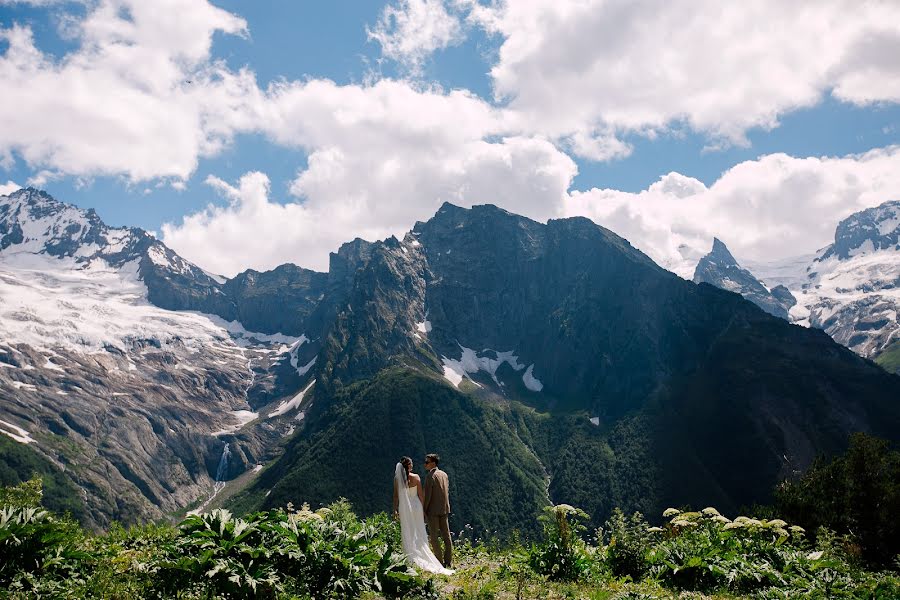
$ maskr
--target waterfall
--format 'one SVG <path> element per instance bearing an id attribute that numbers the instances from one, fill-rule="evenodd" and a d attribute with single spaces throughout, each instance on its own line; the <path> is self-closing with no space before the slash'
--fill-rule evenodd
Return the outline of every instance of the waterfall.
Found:
<path id="1" fill-rule="evenodd" d="M 229 443 L 226 442 L 216 471 L 214 491 L 213 496 L 215 496 L 225 485 L 225 478 L 227 475 L 228 462 L 230 457 L 230 450 Z"/>
<path id="2" fill-rule="evenodd" d="M 226 486 L 226 478 L 228 470 L 228 464 L 231 453 L 229 443 L 226 442 L 217 468 L 214 485 L 211 495 L 197 508 L 188 512 L 187 515 L 195 515 L 204 512 L 207 507 L 221 490 Z"/>

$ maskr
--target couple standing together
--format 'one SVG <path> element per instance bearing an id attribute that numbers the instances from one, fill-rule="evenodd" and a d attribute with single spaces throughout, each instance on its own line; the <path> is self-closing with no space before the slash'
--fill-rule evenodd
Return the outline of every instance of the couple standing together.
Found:
<path id="1" fill-rule="evenodd" d="M 449 526 L 449 483 L 447 474 L 438 468 L 440 457 L 435 454 L 427 454 L 424 464 L 428 473 L 423 485 L 421 478 L 414 473 L 412 459 L 403 456 L 395 468 L 393 508 L 395 516 L 400 520 L 403 551 L 413 565 L 425 571 L 442 574 L 451 574 L 452 548 Z M 426 520 L 428 524 L 428 536 L 425 527 Z M 439 542 L 443 541 L 443 553 Z"/>

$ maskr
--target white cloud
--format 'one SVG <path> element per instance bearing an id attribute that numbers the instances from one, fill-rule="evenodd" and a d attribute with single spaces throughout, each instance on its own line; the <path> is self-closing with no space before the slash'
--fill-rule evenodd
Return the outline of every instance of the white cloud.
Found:
<path id="1" fill-rule="evenodd" d="M 212 271 L 230 275 L 245 268 L 270 268 L 287 261 L 317 269 L 326 269 L 328 252 L 356 236 L 372 240 L 405 233 L 416 220 L 430 218 L 444 200 L 463 205 L 493 203 L 540 220 L 556 215 L 577 170 L 573 161 L 547 140 L 504 132 L 504 115 L 468 92 L 413 88 L 406 82 L 383 80 L 371 86 L 341 85 L 320 79 L 302 83 L 281 83 L 269 90 L 262 132 L 279 144 L 301 148 L 309 153 L 308 163 L 291 184 L 289 192 L 303 203 L 282 205 L 268 200 L 268 185 L 259 184 L 259 176 L 246 176 L 236 189 L 218 180 L 208 181 L 234 202 L 229 208 L 208 210 L 163 228 L 165 242 L 187 258 Z"/>
<path id="2" fill-rule="evenodd" d="M 502 38 L 498 61 L 491 70 L 496 97 L 505 99 L 524 122 L 554 138 L 575 134 L 589 137 L 595 129 L 619 132 L 650 132 L 683 123 L 714 138 L 714 144 L 745 143 L 745 132 L 752 127 L 774 128 L 781 114 L 816 104 L 833 89 L 835 98 L 859 104 L 900 101 L 900 2 L 849 2 L 844 0 L 724 2 L 717 0 L 555 0 L 499 0 L 486 7 L 471 0 L 469 19 Z M 594 152 L 577 138 L 573 147 L 582 157 L 602 159 L 619 154 L 605 151 L 604 143 Z"/>
<path id="3" fill-rule="evenodd" d="M 530 138 L 508 138 L 493 144 L 478 142 L 460 145 L 454 158 L 443 161 L 416 151 L 377 157 L 369 152 L 334 148 L 313 153 L 308 166 L 293 183 L 293 192 L 303 197 L 303 202 L 282 204 L 270 198 L 269 179 L 261 173 L 248 173 L 236 187 L 214 177 L 206 181 L 232 202 L 226 208 L 212 207 L 163 228 L 164 241 L 184 256 L 211 271 L 231 275 L 246 268 L 268 269 L 287 261 L 320 270 L 327 268 L 327 253 L 356 236 L 371 240 L 402 234 L 416 221 L 430 218 L 444 199 L 466 206 L 490 202 L 543 221 L 554 216 L 586 216 L 626 238 L 661 264 L 689 278 L 699 257 L 708 252 L 714 236 L 723 239 L 738 258 L 764 262 L 810 253 L 832 242 L 835 225 L 852 212 L 900 197 L 900 146 L 837 158 L 797 158 L 777 153 L 735 165 L 708 187 L 698 180 L 673 171 L 638 194 L 609 189 L 566 192 L 576 167 L 547 141 Z"/>
<path id="4" fill-rule="evenodd" d="M 12 193 L 20 189 L 23 187 L 19 185 L 11 180 L 8 180 L 6 184 L 0 184 L 0 196 L 7 196 Z"/>
<path id="5" fill-rule="evenodd" d="M 436 51 L 461 42 L 463 38 L 463 28 L 458 15 L 448 11 L 443 0 L 396 0 L 396 3 L 385 6 L 374 29 L 367 29 L 368 38 L 381 44 L 382 53 L 385 57 L 398 61 L 406 65 L 414 71 L 418 71 L 426 59 Z"/>
<path id="6" fill-rule="evenodd" d="M 236 187 L 212 176 L 206 181 L 231 201 L 228 207 L 211 206 L 176 223 L 163 225 L 163 241 L 182 255 L 210 271 L 230 276 L 247 268 L 270 269 L 287 261 L 318 270 L 326 270 L 328 253 L 355 237 L 374 240 L 405 233 L 415 221 L 429 219 L 444 200 L 465 206 L 490 202 L 542 220 L 557 214 L 576 170 L 574 163 L 544 139 L 506 138 L 494 143 L 471 140 L 433 150 L 426 145 L 390 149 L 390 138 L 383 139 L 384 154 L 371 150 L 376 144 L 355 150 L 351 145 L 315 151 L 310 155 L 308 167 L 294 180 L 290 191 L 304 201 L 281 203 L 270 199 L 270 181 L 263 173 L 247 173 Z"/>
<path id="7" fill-rule="evenodd" d="M 575 131 L 568 139 L 568 146 L 574 155 L 591 161 L 606 161 L 626 157 L 630 155 L 633 149 L 630 145 L 620 140 L 612 133 L 601 133 L 581 131 Z"/>
<path id="8" fill-rule="evenodd" d="M 900 145 L 839 158 L 796 158 L 781 154 L 774 154 L 738 164 L 727 171 L 708 189 L 701 181 L 672 172 L 643 191 L 634 194 L 605 188 L 573 193 L 565 204 L 565 214 L 586 216 L 618 233 L 660 263 L 685 276 L 690 276 L 699 256 L 709 251 L 713 236 L 722 239 L 737 257 L 758 261 L 770 261 L 814 252 L 831 242 L 838 222 L 853 212 L 900 197 Z"/>
<path id="9" fill-rule="evenodd" d="M 471 93 L 406 81 L 380 80 L 368 85 L 339 85 L 328 80 L 279 81 L 261 91 L 251 70 L 232 71 L 210 56 L 213 34 L 246 35 L 246 21 L 202 0 L 143 3 L 136 0 L 101 0 L 91 4 L 84 20 L 65 23 L 79 49 L 59 60 L 39 51 L 28 28 L 14 24 L 0 33 L 10 46 L 0 57 L 0 164 L 10 164 L 14 152 L 33 168 L 32 182 L 60 176 L 124 175 L 133 181 L 157 180 L 183 191 L 200 158 L 216 154 L 239 132 L 260 132 L 275 144 L 303 149 L 310 159 L 290 185 L 291 201 L 284 203 L 263 173 L 248 173 L 236 184 L 211 177 L 206 182 L 232 201 L 227 207 L 211 207 L 161 228 L 165 242 L 210 271 L 231 274 L 248 267 L 266 269 L 288 261 L 323 270 L 328 252 L 355 235 L 373 240 L 405 231 L 415 220 L 429 218 L 443 200 L 465 205 L 490 202 L 540 220 L 564 214 L 585 214 L 621 233 L 662 262 L 679 261 L 685 246 L 705 250 L 712 235 L 721 235 L 737 254 L 763 258 L 827 243 L 837 218 L 896 193 L 896 148 L 840 159 L 796 159 L 777 154 L 735 166 L 709 188 L 689 177 L 671 173 L 639 195 L 610 190 L 568 191 L 577 168 L 566 152 L 592 161 L 625 157 L 633 150 L 617 136 L 625 132 L 649 136 L 682 123 L 710 135 L 711 143 L 740 142 L 748 127 L 774 126 L 785 111 L 818 103 L 825 93 L 855 104 L 900 101 L 898 3 L 758 2 L 580 0 L 538 1 L 400 0 L 386 9 L 371 34 L 386 55 L 416 69 L 436 50 L 458 42 L 465 28 L 477 23 L 503 41 L 491 75 L 500 103 L 485 101 Z"/>
<path id="10" fill-rule="evenodd" d="M 36 48 L 30 27 L 15 24 L 0 31 L 0 37 L 10 45 L 0 59 L 0 78 L 4 83 L 4 93 L 0 97 L 0 154 L 19 153 L 31 167 L 48 172 L 76 175 L 124 175 L 136 181 L 165 176 L 184 179 L 194 171 L 199 157 L 214 154 L 242 127 L 250 127 L 247 104 L 258 94 L 253 75 L 245 71 L 234 73 L 209 58 L 212 36 L 216 31 L 241 35 L 247 30 L 245 21 L 202 0 L 187 2 L 164 0 L 149 3 L 136 0 L 103 0 L 92 6 L 83 21 L 68 24 L 80 45 L 77 50 L 58 60 Z"/>

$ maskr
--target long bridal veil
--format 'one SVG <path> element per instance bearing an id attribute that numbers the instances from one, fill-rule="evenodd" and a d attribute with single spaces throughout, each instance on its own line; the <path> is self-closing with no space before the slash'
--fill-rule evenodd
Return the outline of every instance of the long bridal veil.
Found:
<path id="1" fill-rule="evenodd" d="M 452 570 L 444 568 L 430 548 L 425 527 L 423 509 L 417 495 L 409 492 L 407 488 L 407 481 L 404 475 L 404 466 L 398 462 L 395 469 L 395 484 L 399 501 L 398 506 L 403 550 L 413 565 L 425 571 L 447 575 L 452 574 Z"/>

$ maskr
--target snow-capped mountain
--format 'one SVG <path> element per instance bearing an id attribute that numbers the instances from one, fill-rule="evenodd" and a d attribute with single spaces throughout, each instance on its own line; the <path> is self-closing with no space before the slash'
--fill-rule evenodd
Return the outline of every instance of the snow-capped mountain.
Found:
<path id="1" fill-rule="evenodd" d="M 699 260 L 692 279 L 696 283 L 708 283 L 717 287 L 740 294 L 768 313 L 788 320 L 788 312 L 797 301 L 787 288 L 782 285 L 769 289 L 748 270 L 740 266 L 723 242 L 715 237 L 711 252 Z"/>
<path id="2" fill-rule="evenodd" d="M 291 418 L 279 425 L 260 416 L 268 411 L 267 404 L 297 390 L 305 383 L 293 361 L 306 337 L 247 332 L 240 323 L 207 313 L 232 310 L 236 305 L 224 286 L 229 282 L 207 274 L 140 229 L 108 227 L 93 211 L 66 205 L 37 190 L 23 189 L 0 199 L 0 433 L 27 444 L 66 472 L 81 489 L 93 524 L 163 517 L 209 495 L 225 442 L 230 442 L 230 476 L 264 459 L 269 446 L 292 427 Z M 206 313 L 166 310 L 174 303 L 179 308 L 211 307 Z"/>
<path id="3" fill-rule="evenodd" d="M 900 328 L 897 317 L 900 306 L 900 201 L 892 201 L 851 215 L 838 224 L 833 243 L 811 256 L 800 256 L 773 262 L 746 262 L 749 270 L 740 266 L 718 239 L 714 241 L 713 251 L 698 263 L 694 278 L 695 282 L 707 282 L 718 287 L 739 293 L 768 312 L 802 325 L 823 329 L 837 341 L 867 358 L 876 359 L 893 345 L 900 344 Z"/>
<path id="4" fill-rule="evenodd" d="M 837 226 L 834 243 L 822 250 L 806 269 L 807 280 L 797 294 L 799 302 L 806 310 L 793 312 L 798 321 L 827 331 L 834 339 L 866 357 L 875 358 L 900 337 L 897 315 L 900 310 L 900 201 L 893 201 L 853 214 Z"/>

